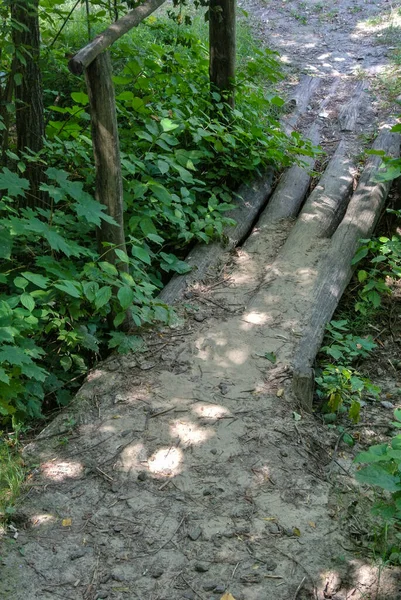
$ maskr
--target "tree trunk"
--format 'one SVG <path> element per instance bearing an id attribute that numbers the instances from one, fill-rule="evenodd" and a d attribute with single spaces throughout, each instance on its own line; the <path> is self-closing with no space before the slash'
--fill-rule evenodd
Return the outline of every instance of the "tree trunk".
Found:
<path id="1" fill-rule="evenodd" d="M 209 72 L 212 91 L 216 89 L 222 93 L 230 106 L 234 107 L 235 98 L 234 91 L 235 67 L 236 45 L 236 5 L 235 0 L 210 0 L 209 9 L 209 51 L 210 55 Z"/>
<path id="2" fill-rule="evenodd" d="M 40 41 L 38 14 L 38 8 L 39 0 L 13 0 L 11 7 L 11 14 L 15 25 L 13 29 L 13 42 L 15 47 L 16 73 L 20 75 L 20 79 L 15 86 L 17 148 L 20 153 L 28 148 L 32 152 L 38 152 L 43 148 L 44 124 L 44 115 L 41 72 L 39 67 Z M 45 201 L 39 190 L 42 177 L 42 169 L 39 164 L 28 163 L 25 175 L 30 183 L 30 191 L 25 204 L 32 207 L 45 205 Z"/>

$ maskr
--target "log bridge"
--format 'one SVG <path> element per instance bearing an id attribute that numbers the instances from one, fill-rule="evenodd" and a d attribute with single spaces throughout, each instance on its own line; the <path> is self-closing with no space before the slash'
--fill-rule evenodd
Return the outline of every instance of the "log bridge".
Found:
<path id="1" fill-rule="evenodd" d="M 266 173 L 251 185 L 241 187 L 237 207 L 228 215 L 237 221 L 237 227 L 225 230 L 226 244 L 216 243 L 196 246 L 186 259 L 193 268 L 187 275 L 174 276 L 161 293 L 159 298 L 170 304 L 184 296 L 195 283 L 209 278 L 230 260 L 228 252 L 240 244 L 242 254 L 249 255 L 266 252 L 263 268 L 254 276 L 250 287 L 242 297 L 235 283 L 223 289 L 214 289 L 211 299 L 219 305 L 231 306 L 233 298 L 242 300 L 246 309 L 240 318 L 269 339 L 269 344 L 264 346 L 292 371 L 292 392 L 296 402 L 307 411 L 311 411 L 314 391 L 314 362 L 322 342 L 326 325 L 330 321 L 353 272 L 352 261 L 361 240 L 371 235 L 384 208 L 390 184 L 375 181 L 382 162 L 380 155 L 370 155 L 356 186 L 357 170 L 355 144 L 359 119 L 368 101 L 368 82 L 358 82 L 349 96 L 350 100 L 339 109 L 336 123 L 339 134 L 337 146 L 313 191 L 309 192 L 314 159 L 310 159 L 305 167 L 293 166 L 282 175 L 276 188 L 272 189 L 272 173 Z M 303 76 L 292 98 L 295 108 L 285 124 L 287 131 L 295 127 L 319 88 L 320 79 Z M 391 124 L 383 124 L 372 148 L 394 157 L 400 155 L 400 135 L 391 132 Z M 322 120 L 318 115 L 306 133 L 315 145 L 319 143 Z M 338 85 L 336 80 L 318 108 L 317 115 L 335 98 Z M 233 270 L 238 272 L 238 263 Z"/>

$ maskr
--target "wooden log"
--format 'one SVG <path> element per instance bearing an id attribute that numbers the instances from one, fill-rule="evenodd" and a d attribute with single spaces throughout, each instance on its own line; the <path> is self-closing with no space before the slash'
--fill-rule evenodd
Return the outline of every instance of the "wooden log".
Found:
<path id="1" fill-rule="evenodd" d="M 236 0 L 210 0 L 209 5 L 209 70 L 210 82 L 212 90 L 217 88 L 224 95 L 226 100 L 231 107 L 234 107 L 234 88 L 236 53 Z"/>
<path id="2" fill-rule="evenodd" d="M 313 169 L 315 162 L 315 157 L 303 157 L 305 166 L 294 165 L 283 174 L 266 208 L 261 215 L 256 227 L 260 230 L 273 224 L 283 219 L 291 219 L 296 217 L 309 188 L 311 180 L 309 171 Z M 314 146 L 318 146 L 320 142 L 320 120 L 316 119 L 305 136 L 311 141 Z M 323 110 L 331 100 L 335 93 L 339 83 L 337 78 L 333 83 L 327 95 L 320 103 L 319 112 Z M 313 94 L 320 81 L 316 82 L 316 78 L 310 78 L 303 81 L 303 86 L 307 85 L 310 89 L 310 93 Z M 308 103 L 303 100 L 301 96 L 296 104 L 299 110 L 306 110 Z M 299 94 L 294 94 L 295 97 Z"/>
<path id="3" fill-rule="evenodd" d="M 71 72 L 76 75 L 81 75 L 84 71 L 92 62 L 100 54 L 131 29 L 139 24 L 165 2 L 165 0 L 146 0 L 145 2 L 131 11 L 115 22 L 97 36 L 88 44 L 83 48 L 69 61 L 68 66 Z"/>
<path id="4" fill-rule="evenodd" d="M 291 113 L 283 119 L 283 123 L 284 129 L 289 136 L 296 123 L 301 115 L 306 112 L 310 100 L 321 84 L 321 78 L 309 76 L 310 75 L 301 75 L 300 81 L 291 94 L 288 95 L 286 105 L 291 108 Z"/>
<path id="5" fill-rule="evenodd" d="M 320 265 L 316 286 L 313 295 L 312 308 L 308 325 L 303 332 L 301 340 L 295 352 L 293 362 L 294 367 L 292 388 L 295 395 L 303 407 L 308 410 L 312 409 L 314 376 L 313 364 L 323 338 L 326 324 L 330 321 L 340 299 L 351 278 L 353 271 L 352 260 L 357 250 L 360 239 L 368 238 L 372 233 L 382 211 L 390 186 L 389 182 L 375 182 L 375 176 L 379 170 L 382 158 L 378 156 L 370 156 L 360 179 L 358 187 L 351 199 L 345 216 L 332 238 L 326 254 Z M 379 135 L 372 147 L 376 150 L 383 150 L 391 156 L 398 156 L 400 148 L 400 136 L 385 129 Z"/>
<path id="6" fill-rule="evenodd" d="M 339 120 L 341 131 L 353 131 L 356 129 L 357 121 L 367 97 L 366 91 L 369 85 L 367 81 L 360 81 L 356 85 L 350 100 L 343 108 L 340 112 L 339 116 Z"/>
<path id="7" fill-rule="evenodd" d="M 208 245 L 199 244 L 186 256 L 186 261 L 192 267 L 192 271 L 183 275 L 174 275 L 161 292 L 158 298 L 163 302 L 170 304 L 178 300 L 182 295 L 186 288 L 202 278 L 210 268 L 218 264 L 226 252 L 234 247 L 247 236 L 252 227 L 257 216 L 270 195 L 272 187 L 273 171 L 269 170 L 251 184 L 241 186 L 238 192 L 238 207 L 226 215 L 234 219 L 238 224 L 234 227 L 225 228 L 224 235 L 228 241 L 226 245 L 216 242 Z M 294 111 L 294 118 L 290 121 L 295 123 L 302 111 L 306 110 L 311 97 L 320 83 L 313 81 L 318 78 L 304 76 L 301 81 L 299 90 L 294 92 L 292 97 L 298 98 Z"/>
<path id="8" fill-rule="evenodd" d="M 162 302 L 169 304 L 177 300 L 186 288 L 202 278 L 210 268 L 218 263 L 224 254 L 231 250 L 246 237 L 256 218 L 261 208 L 270 194 L 273 180 L 273 169 L 266 172 L 251 184 L 241 186 L 238 192 L 239 199 L 237 207 L 228 212 L 227 216 L 235 220 L 237 225 L 224 228 L 223 236 L 226 243 L 214 242 L 208 245 L 198 244 L 189 253 L 185 260 L 193 269 L 185 275 L 175 275 L 160 293 L 159 298 Z"/>
<path id="9" fill-rule="evenodd" d="M 261 215 L 255 227 L 259 230 L 261 230 L 268 226 L 283 219 L 288 219 L 296 217 L 309 188 L 311 177 L 309 171 L 312 170 L 315 163 L 315 157 L 303 157 L 304 166 L 294 165 L 284 172 L 266 208 Z M 319 124 L 314 123 L 306 136 L 312 141 L 313 145 L 318 146 L 320 139 Z"/>
<path id="10" fill-rule="evenodd" d="M 106 52 L 96 58 L 85 71 L 90 106 L 92 139 L 96 170 L 95 187 L 95 195 L 97 200 L 107 208 L 107 214 L 115 220 L 116 226 L 103 220 L 102 219 L 99 234 L 100 250 L 104 252 L 103 242 L 111 243 L 126 253 L 123 218 L 123 190 L 120 157 L 119 140 L 110 55 Z M 114 263 L 117 259 L 113 250 L 106 254 L 106 259 Z M 127 268 L 120 264 L 119 269 Z"/>
<path id="11" fill-rule="evenodd" d="M 293 231 L 302 235 L 322 237 L 329 237 L 343 217 L 349 199 L 353 189 L 355 165 L 349 157 L 345 141 L 341 141 L 338 146 L 318 184 L 309 196 L 298 219 Z"/>

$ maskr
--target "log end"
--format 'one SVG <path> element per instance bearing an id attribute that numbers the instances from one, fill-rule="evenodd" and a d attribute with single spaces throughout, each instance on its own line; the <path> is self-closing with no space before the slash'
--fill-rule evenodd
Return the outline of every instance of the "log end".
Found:
<path id="1" fill-rule="evenodd" d="M 310 367 L 295 370 L 293 374 L 292 390 L 301 407 L 308 413 L 312 412 L 314 385 L 314 370 Z"/>
<path id="2" fill-rule="evenodd" d="M 70 59 L 68 63 L 68 67 L 71 73 L 75 75 L 82 75 L 84 68 L 82 61 L 81 61 L 75 57 L 74 57 Z"/>

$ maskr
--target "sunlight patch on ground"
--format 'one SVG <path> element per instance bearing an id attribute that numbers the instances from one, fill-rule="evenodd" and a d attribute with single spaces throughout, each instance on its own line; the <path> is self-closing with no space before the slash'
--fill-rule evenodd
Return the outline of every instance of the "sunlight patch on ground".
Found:
<path id="1" fill-rule="evenodd" d="M 265 313 L 256 311 L 252 311 L 249 313 L 244 315 L 243 320 L 247 323 L 257 325 L 263 325 L 272 320 L 270 316 Z"/>
<path id="2" fill-rule="evenodd" d="M 53 515 L 46 513 L 42 514 L 38 514 L 34 515 L 30 518 L 30 522 L 32 527 L 39 527 L 43 525 L 47 525 L 47 524 L 56 522 L 57 518 Z"/>
<path id="3" fill-rule="evenodd" d="M 234 349 L 236 350 L 231 350 L 227 352 L 227 356 L 231 362 L 237 365 L 241 365 L 245 363 L 248 358 L 249 354 L 245 351 L 240 349 Z"/>
<path id="4" fill-rule="evenodd" d="M 153 454 L 148 463 L 150 473 L 155 476 L 164 477 L 173 477 L 178 475 L 181 471 L 181 467 L 183 459 L 183 454 L 181 449 L 174 447 L 164 447 Z"/>
<path id="5" fill-rule="evenodd" d="M 170 430 L 172 437 L 179 437 L 180 441 L 187 446 L 195 445 L 199 445 L 204 442 L 208 440 L 214 433 L 210 431 L 206 431 L 202 428 L 189 421 L 184 421 L 180 420 L 175 422 L 174 424 L 170 425 Z"/>
<path id="6" fill-rule="evenodd" d="M 60 482 L 66 479 L 75 479 L 80 478 L 83 474 L 83 466 L 80 462 L 70 461 L 62 461 L 58 462 L 54 461 L 50 461 L 42 464 L 40 468 L 43 475 L 52 481 L 56 481 Z"/>
<path id="7" fill-rule="evenodd" d="M 219 405 L 201 404 L 193 407 L 193 411 L 200 417 L 213 420 L 221 418 L 225 416 L 229 416 L 231 413 L 228 409 Z"/>

